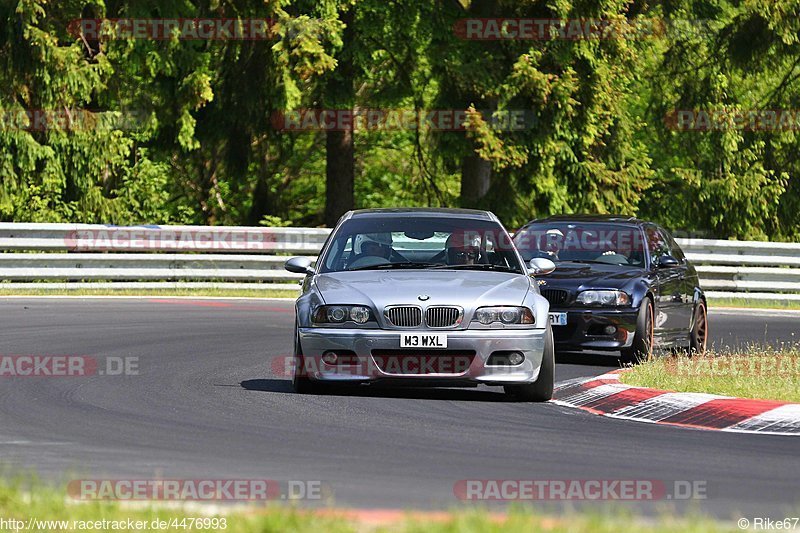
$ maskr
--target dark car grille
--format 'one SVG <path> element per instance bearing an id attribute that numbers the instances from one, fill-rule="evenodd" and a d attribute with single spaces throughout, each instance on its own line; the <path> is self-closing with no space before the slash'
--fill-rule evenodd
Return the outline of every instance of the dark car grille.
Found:
<path id="1" fill-rule="evenodd" d="M 386 374 L 401 375 L 449 374 L 458 375 L 468 371 L 475 357 L 475 351 L 439 350 L 432 352 L 420 352 L 412 350 L 405 350 L 377 349 L 372 351 L 373 359 L 380 370 Z"/>
<path id="2" fill-rule="evenodd" d="M 387 308 L 384 311 L 385 316 L 392 325 L 400 327 L 417 327 L 421 325 L 422 319 L 422 312 L 420 308 L 413 306 L 399 306 Z"/>
<path id="3" fill-rule="evenodd" d="M 570 343 L 574 337 L 578 329 L 578 325 L 574 322 L 569 322 L 564 326 L 553 327 L 552 329 L 554 337 L 554 341 L 557 343 Z"/>
<path id="4" fill-rule="evenodd" d="M 433 306 L 426 309 L 426 322 L 428 327 L 433 328 L 445 328 L 457 325 L 461 320 L 463 316 L 463 312 L 461 308 L 448 306 Z"/>
<path id="5" fill-rule="evenodd" d="M 541 293 L 543 297 L 547 299 L 551 305 L 559 305 L 563 304 L 567 301 L 568 295 L 568 291 L 560 289 L 541 289 Z"/>

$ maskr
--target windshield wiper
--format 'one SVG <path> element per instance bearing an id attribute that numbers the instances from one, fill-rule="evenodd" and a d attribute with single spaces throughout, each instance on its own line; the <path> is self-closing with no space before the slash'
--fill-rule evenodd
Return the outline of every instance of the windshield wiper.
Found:
<path id="1" fill-rule="evenodd" d="M 413 262 L 409 261 L 405 262 L 383 263 L 375 265 L 369 265 L 348 270 L 353 271 L 379 269 L 402 269 L 406 268 L 410 269 L 435 267 L 440 265 L 440 263 Z"/>
<path id="2" fill-rule="evenodd" d="M 506 272 L 515 273 L 520 273 L 520 271 L 504 266 L 500 265 L 486 264 L 482 264 L 471 264 L 449 265 L 439 265 L 432 268 L 441 269 L 468 269 L 489 270 Z"/>

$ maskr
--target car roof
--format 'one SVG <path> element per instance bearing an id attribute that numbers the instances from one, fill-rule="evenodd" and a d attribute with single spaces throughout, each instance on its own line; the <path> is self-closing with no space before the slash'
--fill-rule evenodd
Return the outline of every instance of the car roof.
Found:
<path id="1" fill-rule="evenodd" d="M 373 217 L 378 218 L 420 216 L 449 218 L 450 217 L 468 218 L 473 219 L 499 221 L 493 213 L 488 211 L 456 208 L 375 208 L 350 211 L 344 215 L 344 219 L 355 218 L 368 218 Z"/>
<path id="2" fill-rule="evenodd" d="M 639 225 L 647 224 L 647 222 L 632 216 L 608 214 L 576 214 L 574 215 L 555 215 L 531 221 L 525 226 L 537 223 L 556 222 L 579 222 L 620 223 Z"/>

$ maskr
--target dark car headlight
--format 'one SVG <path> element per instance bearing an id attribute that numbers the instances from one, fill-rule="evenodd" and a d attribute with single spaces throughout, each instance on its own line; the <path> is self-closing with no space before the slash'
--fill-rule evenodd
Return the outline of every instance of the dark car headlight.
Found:
<path id="1" fill-rule="evenodd" d="M 630 296 L 623 291 L 617 290 L 587 290 L 579 293 L 576 300 L 579 303 L 589 306 L 620 306 L 629 305 L 631 301 Z"/>
<path id="2" fill-rule="evenodd" d="M 533 314 L 530 309 L 526 307 L 508 306 L 495 306 L 491 307 L 481 307 L 476 310 L 473 320 L 478 322 L 483 325 L 487 325 L 498 322 L 509 325 L 529 324 L 533 324 L 535 321 Z"/>
<path id="3" fill-rule="evenodd" d="M 352 322 L 361 325 L 374 320 L 372 313 L 369 307 L 360 305 L 324 305 L 317 308 L 312 315 L 312 322 L 314 325 L 335 324 L 342 324 L 348 322 Z"/>

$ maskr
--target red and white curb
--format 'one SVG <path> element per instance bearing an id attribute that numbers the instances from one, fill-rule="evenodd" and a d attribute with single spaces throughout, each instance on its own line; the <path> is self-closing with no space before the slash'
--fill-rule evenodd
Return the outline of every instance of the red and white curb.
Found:
<path id="1" fill-rule="evenodd" d="M 553 403 L 576 408 L 606 417 L 700 429 L 780 435 L 800 435 L 800 404 L 766 400 L 745 399 L 702 393 L 683 393 L 631 386 L 619 382 L 621 369 L 600 376 L 564 382 L 556 385 Z"/>

